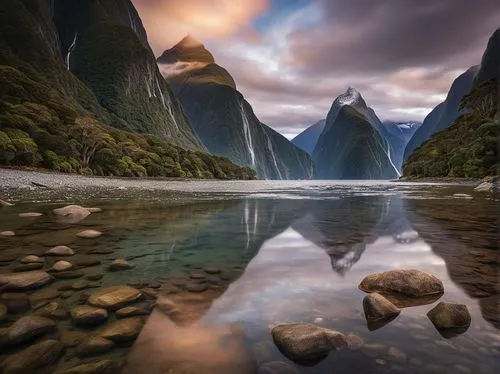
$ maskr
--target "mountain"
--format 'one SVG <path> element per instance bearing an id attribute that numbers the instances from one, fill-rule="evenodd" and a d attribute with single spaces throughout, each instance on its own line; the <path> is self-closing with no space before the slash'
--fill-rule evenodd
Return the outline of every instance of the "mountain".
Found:
<path id="1" fill-rule="evenodd" d="M 213 157 L 200 151 L 206 150 L 186 119 L 182 110 L 159 71 L 140 19 L 130 0 L 20 0 L 0 2 L 0 164 L 46 168 L 64 172 L 124 176 L 232 177 L 250 175 L 251 171 L 237 167 L 226 159 Z"/>
<path id="2" fill-rule="evenodd" d="M 293 139 L 291 141 L 292 143 L 309 154 L 312 155 L 317 142 L 324 128 L 326 123 L 326 119 L 324 119 L 319 121 L 313 125 L 309 127 L 299 134 Z"/>
<path id="3" fill-rule="evenodd" d="M 391 158 L 391 150 L 394 148 L 386 137 L 389 132 L 378 118 L 373 110 L 367 106 L 360 93 L 350 86 L 345 93 L 337 97 L 333 103 L 326 119 L 326 124 L 318 140 L 313 153 L 313 158 L 316 163 L 316 178 L 321 179 L 391 179 L 399 176 L 399 170 Z"/>
<path id="4" fill-rule="evenodd" d="M 204 144 L 211 153 L 226 157 L 239 165 L 247 166 L 256 170 L 258 178 L 273 179 L 309 179 L 313 177 L 314 167 L 311 158 L 303 151 L 292 144 L 287 139 L 258 120 L 251 106 L 237 89 L 234 80 L 226 70 L 215 63 L 213 57 L 203 44 L 192 37 L 186 37 L 171 49 L 165 51 L 158 59 L 160 69 L 172 87 L 193 127 Z"/>
<path id="5" fill-rule="evenodd" d="M 411 153 L 435 133 L 448 127 L 461 115 L 459 108 L 461 98 L 470 91 L 475 76 L 478 70 L 478 66 L 473 66 L 465 72 L 455 79 L 448 93 L 446 100 L 431 111 L 424 120 L 422 125 L 415 133 L 407 145 L 404 154 L 406 160 Z"/>
<path id="6" fill-rule="evenodd" d="M 441 113 L 441 117 L 437 124 L 447 123 L 446 127 L 435 133 L 424 143 L 410 154 L 404 166 L 404 176 L 412 178 L 431 177 L 457 177 L 478 178 L 498 174 L 499 160 L 498 140 L 500 135 L 499 91 L 500 73 L 500 33 L 497 29 L 491 37 L 482 58 L 480 66 L 472 68 L 455 80 L 450 90 L 447 100 L 444 105 L 439 106 L 427 117 L 436 116 Z M 452 111 L 455 117 L 449 124 L 450 118 L 445 115 Z M 427 124 L 425 120 L 422 128 Z"/>

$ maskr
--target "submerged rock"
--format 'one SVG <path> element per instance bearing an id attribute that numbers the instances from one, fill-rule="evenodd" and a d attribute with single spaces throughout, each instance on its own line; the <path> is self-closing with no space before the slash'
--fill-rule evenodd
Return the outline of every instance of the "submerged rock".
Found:
<path id="1" fill-rule="evenodd" d="M 113 361 L 109 360 L 101 360 L 101 361 L 82 364 L 66 370 L 57 371 L 56 374 L 112 374 L 117 372 L 118 365 Z"/>
<path id="2" fill-rule="evenodd" d="M 107 309 L 119 309 L 141 298 L 143 294 L 138 290 L 129 286 L 121 285 L 109 287 L 95 291 L 89 298 L 88 302 L 92 305 L 97 307 L 101 307 Z"/>
<path id="3" fill-rule="evenodd" d="M 84 209 L 86 209 L 91 213 L 98 213 L 102 212 L 102 209 L 98 207 L 87 207 Z"/>
<path id="4" fill-rule="evenodd" d="M 115 312 L 116 317 L 119 318 L 124 318 L 128 317 L 145 315 L 149 315 L 151 312 L 149 309 L 137 306 L 129 306 L 120 309 Z"/>
<path id="5" fill-rule="evenodd" d="M 103 233 L 99 231 L 95 230 L 85 230 L 76 234 L 77 237 L 82 238 L 90 238 L 88 239 L 96 238 L 100 237 Z"/>
<path id="6" fill-rule="evenodd" d="M 437 305 L 427 313 L 428 317 L 437 329 L 447 329 L 464 328 L 468 328 L 471 322 L 471 317 L 466 306 L 467 305 L 441 302 Z"/>
<path id="7" fill-rule="evenodd" d="M 390 347 L 388 351 L 388 359 L 391 361 L 402 364 L 406 363 L 407 359 L 407 354 L 403 351 L 400 349 L 396 347 Z"/>
<path id="8" fill-rule="evenodd" d="M 15 205 L 13 204 L 3 200 L 0 200 L 0 207 L 9 207 Z"/>
<path id="9" fill-rule="evenodd" d="M 0 343 L 10 345 L 23 343 L 53 330 L 56 326 L 54 321 L 48 318 L 39 316 L 24 316 L 15 322 L 0 335 Z"/>
<path id="10" fill-rule="evenodd" d="M 64 245 L 60 245 L 52 248 L 45 252 L 46 255 L 53 256 L 70 256 L 74 255 L 74 250 L 69 247 Z"/>
<path id="11" fill-rule="evenodd" d="M 103 323 L 108 317 L 108 312 L 104 309 L 87 305 L 81 305 L 74 307 L 71 311 L 71 317 L 74 323 L 80 325 L 93 325 Z"/>
<path id="12" fill-rule="evenodd" d="M 113 349 L 116 345 L 110 340 L 97 336 L 93 337 L 79 345 L 76 349 L 76 354 L 80 357 L 86 357 L 101 354 L 109 351 Z"/>
<path id="13" fill-rule="evenodd" d="M 384 297 L 378 293 L 374 292 L 366 296 L 363 300 L 363 307 L 369 330 L 374 330 L 381 327 L 395 318 L 399 315 L 401 310 Z"/>
<path id="14" fill-rule="evenodd" d="M 4 320 L 7 315 L 8 310 L 6 306 L 4 304 L 0 304 L 0 322 Z"/>
<path id="15" fill-rule="evenodd" d="M 34 255 L 27 255 L 20 260 L 20 263 L 25 264 L 39 263 L 43 263 L 44 261 L 43 259 L 38 256 Z"/>
<path id="16" fill-rule="evenodd" d="M 49 274 L 43 271 L 31 271 L 27 272 L 23 272 L 10 274 L 0 274 L 0 286 L 3 291 L 9 290 L 16 291 L 34 289 L 42 286 L 50 282 L 51 278 Z"/>
<path id="17" fill-rule="evenodd" d="M 344 335 L 336 331 L 318 327 L 312 324 L 306 323 L 298 323 L 294 324 L 288 324 L 275 326 L 271 332 L 274 342 L 281 352 L 290 359 L 297 362 L 319 361 L 327 356 L 332 349 L 346 348 L 348 345 Z"/>
<path id="18" fill-rule="evenodd" d="M 113 322 L 104 328 L 99 334 L 100 337 L 108 339 L 118 344 L 122 343 L 126 343 L 135 340 L 139 334 L 144 324 L 144 320 L 140 317 L 132 317 L 130 318 L 120 319 Z"/>
<path id="19" fill-rule="evenodd" d="M 43 306 L 37 313 L 39 315 L 50 318 L 59 320 L 63 320 L 68 318 L 68 313 L 64 306 L 59 302 L 57 301 L 52 301 Z"/>
<path id="20" fill-rule="evenodd" d="M 116 259 L 109 265 L 108 270 L 113 271 L 119 271 L 131 269 L 133 268 L 133 265 L 129 264 L 125 259 L 119 258 L 121 259 Z"/>
<path id="21" fill-rule="evenodd" d="M 46 340 L 29 347 L 6 358 L 2 364 L 3 374 L 18 374 L 35 373 L 40 368 L 45 367 L 55 362 L 61 353 L 63 346 L 61 343 L 55 340 Z"/>
<path id="22" fill-rule="evenodd" d="M 348 348 L 352 350 L 356 350 L 361 348 L 364 344 L 364 340 L 359 336 L 353 333 L 351 333 L 346 336 L 346 340 L 348 344 Z"/>
<path id="23" fill-rule="evenodd" d="M 72 268 L 73 266 L 70 262 L 66 261 L 57 261 L 50 270 L 59 272 L 66 271 Z"/>
<path id="24" fill-rule="evenodd" d="M 43 263 L 31 263 L 27 264 L 22 264 L 14 267 L 11 269 L 15 272 L 25 272 L 29 271 L 42 269 L 44 265 Z"/>
<path id="25" fill-rule="evenodd" d="M 277 361 L 272 362 L 266 363 L 260 366 L 259 369 L 258 374 L 299 374 L 299 372 L 296 368 L 289 364 L 285 362 Z"/>
<path id="26" fill-rule="evenodd" d="M 30 301 L 27 294 L 18 292 L 12 293 L 4 292 L 0 294 L 0 299 L 2 303 L 6 306 L 9 313 L 14 314 L 18 314 L 26 312 L 30 309 Z"/>
<path id="27" fill-rule="evenodd" d="M 390 301 L 394 302 L 395 299 L 414 298 L 425 298 L 443 295 L 444 289 L 443 284 L 438 278 L 431 274 L 415 269 L 402 269 L 400 270 L 392 270 L 373 274 L 366 276 L 358 286 L 362 291 L 369 292 L 377 292 L 386 297 L 390 297 Z"/>
<path id="28" fill-rule="evenodd" d="M 89 210 L 77 205 L 69 205 L 62 208 L 58 208 L 51 211 L 61 220 L 68 223 L 76 223 L 84 219 L 92 213 Z"/>

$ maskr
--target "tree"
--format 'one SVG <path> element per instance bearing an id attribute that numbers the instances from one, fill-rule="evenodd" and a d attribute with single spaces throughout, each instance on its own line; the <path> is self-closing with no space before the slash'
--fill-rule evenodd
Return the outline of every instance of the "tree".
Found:
<path id="1" fill-rule="evenodd" d="M 90 164 L 97 151 L 114 141 L 110 135 L 104 131 L 97 121 L 90 117 L 86 116 L 87 117 L 79 117 L 75 119 L 75 125 L 73 129 L 73 138 L 71 145 L 74 151 L 80 155 L 81 162 L 83 167 L 88 167 Z"/>

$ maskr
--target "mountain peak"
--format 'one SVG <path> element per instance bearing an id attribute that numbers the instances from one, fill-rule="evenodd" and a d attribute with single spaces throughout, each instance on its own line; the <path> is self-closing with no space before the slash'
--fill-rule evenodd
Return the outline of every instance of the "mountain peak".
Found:
<path id="1" fill-rule="evenodd" d="M 189 34 L 188 34 L 176 45 L 189 48 L 198 47 L 204 47 L 203 43 L 197 39 L 193 36 Z"/>
<path id="2" fill-rule="evenodd" d="M 197 62 L 207 64 L 215 63 L 214 57 L 205 47 L 202 42 L 191 35 L 186 35 L 181 41 L 171 48 L 163 52 L 163 53 L 158 59 L 158 63 L 171 64 L 178 62 Z"/>
<path id="3" fill-rule="evenodd" d="M 359 104 L 366 106 L 360 92 L 350 85 L 345 92 L 337 97 L 335 100 L 334 105 L 335 103 L 341 106 L 346 105 L 355 106 Z"/>

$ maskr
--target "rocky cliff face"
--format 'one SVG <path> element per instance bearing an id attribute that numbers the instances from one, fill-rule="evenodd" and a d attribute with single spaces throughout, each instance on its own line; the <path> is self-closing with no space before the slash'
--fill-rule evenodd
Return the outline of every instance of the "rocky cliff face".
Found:
<path id="1" fill-rule="evenodd" d="M 336 98 L 328 114 L 325 127 L 318 140 L 313 153 L 313 158 L 316 163 L 316 178 L 321 179 L 389 179 L 398 177 L 400 171 L 391 156 L 395 158 L 392 144 L 389 139 L 389 134 L 372 109 L 367 106 L 360 93 L 353 88 L 349 88 L 345 93 Z"/>
<path id="2" fill-rule="evenodd" d="M 319 121 L 302 132 L 295 137 L 291 142 L 298 147 L 306 152 L 311 156 L 313 152 L 319 138 L 324 128 L 326 123 L 326 119 L 324 119 Z"/>
<path id="3" fill-rule="evenodd" d="M 269 127 L 261 123 L 255 115 L 251 106 L 237 90 L 234 80 L 226 70 L 216 64 L 212 56 L 200 42 L 188 37 L 169 50 L 165 51 L 158 60 L 161 71 L 173 88 L 197 134 L 211 153 L 227 157 L 237 164 L 248 166 L 255 169 L 258 177 L 268 179 L 311 179 L 314 172 L 313 162 L 307 154 Z"/>

